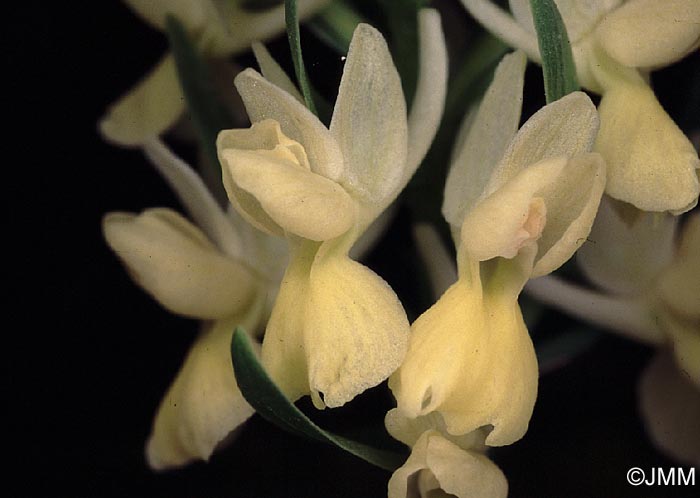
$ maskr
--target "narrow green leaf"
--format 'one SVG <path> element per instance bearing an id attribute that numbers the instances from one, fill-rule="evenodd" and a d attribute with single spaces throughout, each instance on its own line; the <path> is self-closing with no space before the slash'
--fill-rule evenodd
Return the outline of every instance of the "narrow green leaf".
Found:
<path id="1" fill-rule="evenodd" d="M 308 26 L 317 37 L 342 55 L 346 55 L 355 29 L 359 23 L 364 22 L 361 16 L 348 4 L 343 0 L 337 0 L 332 2 L 308 22 Z"/>
<path id="2" fill-rule="evenodd" d="M 405 456 L 392 452 L 378 449 L 343 437 L 321 429 L 289 401 L 269 377 L 257 359 L 246 332 L 239 326 L 234 332 L 231 345 L 231 355 L 237 383 L 244 397 L 259 414 L 268 421 L 289 432 L 321 442 L 334 445 L 376 466 L 391 471 L 399 467 L 405 460 Z"/>
<path id="3" fill-rule="evenodd" d="M 301 50 L 299 24 L 296 0 L 285 0 L 285 17 L 287 33 L 294 67 L 298 83 L 308 109 L 316 115 L 318 115 L 312 96 L 312 92 L 310 86 L 306 73 Z"/>
<path id="4" fill-rule="evenodd" d="M 406 102 L 411 103 L 414 96 L 418 73 L 418 11 L 427 4 L 426 0 L 380 0 L 379 4 L 383 9 L 389 31 L 389 43 L 394 63 L 400 76 Z"/>
<path id="5" fill-rule="evenodd" d="M 171 50 L 174 56 L 179 79 L 191 118 L 206 157 L 205 167 L 202 173 L 206 184 L 220 202 L 226 201 L 226 197 L 221 180 L 221 171 L 216 149 L 216 138 L 220 130 L 234 127 L 234 120 L 218 97 L 209 68 L 187 35 L 183 26 L 178 19 L 169 14 L 166 19 L 166 28 Z"/>
<path id="6" fill-rule="evenodd" d="M 554 0 L 530 0 L 531 9 L 538 38 L 539 49 L 541 54 L 545 88 L 545 93 L 547 104 L 555 101 L 566 95 L 579 89 L 570 43 L 565 26 Z"/>

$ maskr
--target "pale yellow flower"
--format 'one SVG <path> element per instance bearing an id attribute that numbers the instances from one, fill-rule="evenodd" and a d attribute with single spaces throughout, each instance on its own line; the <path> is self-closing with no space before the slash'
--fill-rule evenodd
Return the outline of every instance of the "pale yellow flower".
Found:
<path id="1" fill-rule="evenodd" d="M 583 86 L 603 96 L 599 107 L 601 127 L 594 149 L 604 156 L 608 169 L 606 194 L 647 211 L 683 213 L 696 205 L 700 188 L 697 171 L 700 161 L 692 145 L 662 108 L 648 84 L 648 71 L 676 62 L 700 45 L 700 4 L 695 0 L 555 0 L 567 29 L 579 79 Z M 533 60 L 540 61 L 540 56 L 528 0 L 509 0 L 512 16 L 486 0 L 461 0 L 469 12 L 496 35 L 515 47 L 525 50 Z"/>
<path id="2" fill-rule="evenodd" d="M 149 209 L 140 214 L 113 212 L 104 216 L 103 229 L 106 240 L 137 283 L 167 309 L 179 315 L 203 320 L 200 332 L 175 379 L 161 402 L 146 448 L 147 461 L 152 468 L 158 470 L 181 466 L 198 459 L 207 460 L 215 449 L 237 427 L 253 414 L 253 410 L 244 399 L 236 384 L 229 352 L 233 330 L 239 325 L 254 333 L 259 333 L 279 284 L 286 259 L 286 249 L 275 240 L 254 230 L 234 213 L 224 213 L 194 171 L 156 139 L 144 144 L 144 151 L 171 185 L 200 227 L 193 224 L 174 211 L 163 208 Z"/>
<path id="3" fill-rule="evenodd" d="M 259 11 L 246 11 L 233 0 L 124 0 L 127 5 L 145 21 L 160 31 L 164 31 L 166 16 L 173 15 L 182 23 L 192 41 L 204 56 L 221 59 L 248 49 L 253 42 L 270 38 L 283 32 L 285 27 L 283 4 Z M 104 138 L 119 145 L 137 146 L 166 131 L 174 124 L 185 109 L 185 101 L 178 78 L 173 56 L 169 52 L 160 61 L 141 81 L 109 108 L 98 125 Z M 298 0 L 298 14 L 300 19 L 307 18 L 330 0 Z"/>
<path id="4" fill-rule="evenodd" d="M 572 256 L 589 232 L 605 184 L 605 166 L 599 155 L 589 153 L 599 125 L 594 105 L 584 93 L 576 92 L 542 108 L 517 131 L 520 114 L 525 57 L 521 52 L 504 57 L 474 119 L 466 119 L 467 127 L 461 134 L 446 185 L 443 213 L 451 226 L 457 245 L 458 277 L 437 302 L 413 323 L 409 351 L 399 370 L 390 379 L 389 384 L 397 400 L 397 412 L 408 420 L 439 416 L 445 433 L 456 438 L 490 425 L 485 441 L 488 446 L 506 445 L 520 439 L 526 431 L 536 397 L 538 372 L 534 350 L 516 299 L 528 278 L 551 272 Z"/>
<path id="5" fill-rule="evenodd" d="M 354 31 L 330 127 L 326 128 L 299 100 L 300 96 L 270 57 L 257 50 L 263 71 L 272 82 L 251 69 L 242 72 L 234 81 L 254 125 L 250 129 L 222 131 L 217 142 L 227 194 L 240 214 L 262 231 L 287 238 L 291 256 L 266 332 L 262 349 L 262 363 L 291 400 L 310 393 L 316 406 L 339 406 L 388 377 L 398 367 L 406 351 L 409 327 L 403 308 L 391 288 L 375 273 L 348 257 L 348 251 L 370 224 L 391 204 L 417 168 L 436 131 L 441 115 L 446 88 L 447 62 L 439 16 L 435 11 L 423 10 L 419 16 L 421 46 L 419 82 L 411 113 L 408 117 L 398 74 L 382 35 L 370 26 L 361 25 Z"/>
<path id="6" fill-rule="evenodd" d="M 585 274 L 602 292 L 584 289 L 552 277 L 534 280 L 527 286 L 530 293 L 543 301 L 585 320 L 639 341 L 660 347 L 659 352 L 642 377 L 640 384 L 641 409 L 650 435 L 659 446 L 678 458 L 692 464 L 700 463 L 700 291 L 700 215 L 693 213 L 684 225 L 679 242 L 677 236 L 678 218 L 665 214 L 644 213 L 606 198 L 601 206 L 587 244 L 578 253 L 578 263 Z"/>

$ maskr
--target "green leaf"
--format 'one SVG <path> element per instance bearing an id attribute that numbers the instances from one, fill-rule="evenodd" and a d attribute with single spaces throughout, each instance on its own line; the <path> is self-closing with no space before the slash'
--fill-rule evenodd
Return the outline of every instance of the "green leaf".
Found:
<path id="1" fill-rule="evenodd" d="M 530 0 L 531 8 L 538 39 L 539 49 L 541 54 L 545 88 L 546 103 L 551 103 L 572 92 L 579 90 L 570 42 L 562 19 L 554 0 Z"/>
<path id="2" fill-rule="evenodd" d="M 405 456 L 392 452 L 378 449 L 343 437 L 321 429 L 289 401 L 269 377 L 257 359 L 247 334 L 242 328 L 237 327 L 233 335 L 231 346 L 231 355 L 237 383 L 244 397 L 257 412 L 268 421 L 289 432 L 321 442 L 334 445 L 376 466 L 391 471 L 399 467 L 405 460 Z"/>
<path id="3" fill-rule="evenodd" d="M 359 23 L 364 22 L 362 18 L 352 7 L 342 0 L 337 0 L 332 2 L 308 22 L 308 26 L 317 37 L 342 55 L 346 55 L 355 29 Z"/>
<path id="4" fill-rule="evenodd" d="M 414 96 L 418 73 L 418 12 L 427 2 L 423 0 L 380 0 L 379 3 L 383 10 L 386 18 L 390 36 L 389 43 L 395 66 L 400 76 L 406 102 L 410 104 Z"/>
<path id="5" fill-rule="evenodd" d="M 300 40 L 299 22 L 297 12 L 297 4 L 296 0 L 285 0 L 285 17 L 287 33 L 294 67 L 298 83 L 308 109 L 316 115 L 318 115 L 312 96 L 311 88 L 306 73 L 302 55 Z"/>
<path id="6" fill-rule="evenodd" d="M 221 180 L 221 171 L 216 149 L 216 139 L 219 132 L 223 129 L 233 128 L 235 121 L 218 97 L 207 63 L 200 55 L 188 36 L 180 20 L 169 14 L 166 18 L 166 28 L 171 50 L 174 56 L 179 79 L 191 118 L 204 151 L 206 159 L 205 168 L 202 173 L 206 184 L 219 201 L 225 201 L 226 197 Z"/>

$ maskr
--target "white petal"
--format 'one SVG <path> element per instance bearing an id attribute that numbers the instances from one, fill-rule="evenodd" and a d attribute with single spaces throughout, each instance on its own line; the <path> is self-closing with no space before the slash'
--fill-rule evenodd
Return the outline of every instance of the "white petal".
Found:
<path id="1" fill-rule="evenodd" d="M 601 17 L 621 3 L 622 0 L 554 0 L 564 22 L 569 40 L 574 44 L 591 31 Z M 535 33 L 529 0 L 509 0 L 511 10 L 518 23 L 532 33 Z"/>
<path id="2" fill-rule="evenodd" d="M 624 65 L 632 67 L 657 67 L 667 65 L 679 60 L 700 46 L 700 6 L 696 0 L 630 0 L 616 10 L 607 15 L 596 29 L 596 36 L 608 54 Z"/>
<path id="3" fill-rule="evenodd" d="M 390 203 L 404 186 L 406 169 L 407 135 L 406 107 L 399 77 L 385 41 L 380 33 L 368 25 L 360 24 L 356 29 L 350 46 L 331 123 L 330 130 L 340 147 L 345 161 L 345 170 L 340 183 L 358 200 L 371 208 L 375 217 Z"/>
<path id="4" fill-rule="evenodd" d="M 264 77 L 267 80 L 292 96 L 302 104 L 304 104 L 303 97 L 295 85 L 286 73 L 271 55 L 264 45 L 255 41 L 252 45 L 253 52 Z"/>
<path id="5" fill-rule="evenodd" d="M 337 180 L 343 172 L 343 156 L 338 145 L 328 129 L 303 105 L 292 96 L 269 82 L 254 70 L 248 69 L 238 75 L 235 81 L 235 85 L 242 97 L 251 120 L 254 123 L 268 119 L 277 121 L 286 136 L 298 142 L 304 147 L 313 171 L 332 180 Z"/>
<path id="6" fill-rule="evenodd" d="M 675 235 L 678 218 L 667 214 L 657 213 L 645 213 L 628 206 L 628 210 L 633 211 L 631 219 L 625 219 L 620 215 L 625 206 L 604 196 L 591 231 L 586 241 L 577 253 L 577 261 L 587 278 L 600 287 L 612 293 L 626 295 L 641 295 L 650 288 L 662 269 L 669 265 L 675 252 Z"/>
<path id="7" fill-rule="evenodd" d="M 700 189 L 697 170 L 700 166 L 699 156 L 688 139 L 665 112 L 649 87 L 645 85 L 618 80 L 616 84 L 605 92 L 599 107 L 601 125 L 594 149 L 605 157 L 608 170 L 606 193 L 612 197 L 631 204 L 644 211 L 669 211 L 675 214 L 684 212 L 696 205 Z"/>
<path id="8" fill-rule="evenodd" d="M 595 107 L 588 96 L 582 92 L 574 92 L 538 110 L 520 129 L 506 151 L 502 160 L 496 167 L 485 193 L 491 193 L 525 167 L 545 159 L 560 156 L 571 157 L 578 154 L 590 151 L 598 131 L 599 121 Z"/>
<path id="9" fill-rule="evenodd" d="M 255 411 L 246 402 L 237 386 L 231 362 L 230 344 L 234 328 L 240 324 L 230 319 L 209 324 L 197 338 L 174 381 L 160 404 L 146 448 L 146 455 L 149 466 L 155 470 L 163 470 L 184 465 L 196 460 L 208 460 L 215 448 L 235 429 L 248 419 Z"/>
<path id="10" fill-rule="evenodd" d="M 431 9 L 421 9 L 418 15 L 419 41 L 419 71 L 415 95 L 408 120 L 408 161 L 404 182 L 407 183 L 425 156 L 438 129 L 443 112 L 447 90 L 448 62 L 444 36 L 438 11 Z"/>
<path id="11" fill-rule="evenodd" d="M 481 24 L 499 38 L 509 45 L 513 47 L 524 51 L 530 59 L 537 62 L 541 60 L 536 36 L 530 26 L 522 26 L 511 16 L 488 0 L 460 0 L 469 13 Z"/>
<path id="12" fill-rule="evenodd" d="M 474 451 L 465 451 L 447 440 L 435 431 L 429 431 L 424 433 L 414 446 L 411 455 L 404 465 L 394 472 L 388 484 L 388 498 L 429 498 L 433 496 L 453 496 L 459 498 L 506 498 L 508 489 L 507 482 L 501 470 L 484 455 Z"/>
<path id="13" fill-rule="evenodd" d="M 182 113 L 185 107 L 184 98 L 178 81 L 174 58 L 169 54 L 160 61 L 156 67 L 125 95 L 109 107 L 106 114 L 99 123 L 99 129 L 104 139 L 119 145 L 134 146 L 143 144 L 147 140 L 163 133 L 172 126 Z"/>
<path id="14" fill-rule="evenodd" d="M 545 275 L 553 271 L 571 258 L 587 239 L 594 221 L 605 186 L 605 164 L 599 154 L 582 154 L 572 158 L 555 181 L 540 192 L 547 208 L 547 220 L 541 237 L 537 242 L 538 250 L 532 275 L 533 278 Z"/>
<path id="15" fill-rule="evenodd" d="M 366 267 L 343 256 L 333 254 L 319 255 L 311 270 L 308 307 L 306 311 L 305 342 L 311 393 L 321 393 L 323 403 L 330 407 L 341 406 L 365 390 L 382 382 L 400 366 L 408 347 L 409 324 L 404 310 L 396 295 L 386 282 Z M 319 400 L 314 396 L 315 404 Z"/>
<path id="16" fill-rule="evenodd" d="M 186 163 L 178 157 L 160 140 L 156 138 L 146 142 L 143 147 L 145 154 L 171 187 L 186 209 L 189 214 L 206 235 L 215 243 L 220 250 L 229 256 L 236 258 L 241 258 L 244 251 L 241 238 L 218 203 L 207 188 L 199 175 Z"/>
<path id="17" fill-rule="evenodd" d="M 493 80 L 486 93 L 459 151 L 456 151 L 447 179 L 442 213 L 451 226 L 460 226 L 468 209 L 473 206 L 483 192 L 490 178 L 494 168 L 500 161 L 508 145 L 516 133 L 520 119 L 523 83 L 526 60 L 523 52 L 516 52 L 504 57 L 496 70 Z"/>
<path id="18" fill-rule="evenodd" d="M 670 355 L 662 351 L 657 354 L 643 373 L 638 387 L 640 408 L 647 432 L 656 445 L 673 457 L 689 465 L 700 466 L 700 391 L 697 385 L 692 384 L 677 368 Z"/>
<path id="19" fill-rule="evenodd" d="M 268 216 L 285 231 L 307 239 L 320 241 L 334 238 L 348 231 L 355 221 L 356 210 L 352 199 L 338 184 L 322 176 L 306 170 L 295 162 L 293 157 L 284 157 L 287 150 L 279 146 L 274 151 L 257 151 L 226 149 L 221 154 L 226 168 L 224 184 L 231 197 L 236 197 L 236 191 L 231 189 L 231 183 L 254 197 Z"/>
<path id="20" fill-rule="evenodd" d="M 166 209 L 150 209 L 138 216 L 124 213 L 110 213 L 103 219 L 103 232 L 108 243 L 125 265 L 136 282 L 166 308 L 175 313 L 195 318 L 216 319 L 230 316 L 250 304 L 256 293 L 257 282 L 251 273 L 239 263 L 223 256 L 206 238 L 199 229 L 173 211 Z"/>

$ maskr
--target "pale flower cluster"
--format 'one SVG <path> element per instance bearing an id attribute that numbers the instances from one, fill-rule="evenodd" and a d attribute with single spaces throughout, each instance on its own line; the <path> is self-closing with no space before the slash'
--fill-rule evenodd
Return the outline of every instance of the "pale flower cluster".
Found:
<path id="1" fill-rule="evenodd" d="M 510 0 L 512 16 L 484 0 L 462 0 L 474 16 L 520 50 L 503 58 L 481 103 L 466 116 L 455 143 L 441 209 L 456 246 L 456 265 L 441 253 L 431 262 L 439 296 L 434 305 L 411 324 L 397 295 L 381 277 L 351 257 L 351 249 L 376 237 L 376 228 L 425 157 L 441 122 L 447 88 L 447 50 L 438 11 L 423 9 L 419 14 L 419 73 L 414 101 L 407 107 L 397 69 L 382 34 L 364 23 L 354 31 L 329 127 L 307 108 L 298 89 L 261 44 L 252 44 L 262 73 L 247 68 L 234 79 L 252 125 L 219 133 L 217 148 L 230 209 L 220 207 L 197 174 L 156 137 L 169 128 L 184 109 L 172 57 L 168 55 L 150 76 L 109 111 L 100 128 L 111 141 L 140 146 L 176 192 L 196 225 L 170 209 L 149 209 L 140 214 L 110 213 L 103 220 L 105 238 L 139 285 L 171 312 L 202 320 L 202 330 L 158 410 L 145 453 L 153 469 L 173 468 L 209 456 L 253 411 L 237 388 L 229 351 L 233 329 L 239 325 L 261 338 L 260 361 L 274 381 L 292 402 L 308 394 L 317 408 L 340 406 L 387 379 L 397 404 L 384 419 L 388 433 L 411 448 L 411 455 L 388 481 L 389 498 L 413 496 L 505 497 L 509 488 L 504 474 L 487 456 L 487 448 L 512 444 L 525 435 L 537 395 L 538 367 L 535 352 L 517 300 L 525 286 L 537 297 L 586 319 L 671 349 L 675 361 L 657 360 L 642 384 L 644 412 L 660 445 L 671 447 L 698 435 L 697 423 L 677 424 L 679 413 L 657 410 L 670 396 L 698 398 L 700 383 L 700 219 L 696 214 L 685 224 L 680 242 L 675 241 L 678 214 L 694 207 L 698 197 L 698 154 L 660 106 L 648 84 L 648 70 L 678 60 L 699 44 L 700 10 L 693 1 L 557 0 L 572 43 L 579 79 L 586 88 L 603 96 L 598 109 L 584 92 L 574 92 L 545 106 L 520 126 L 526 56 L 540 60 L 527 0 Z M 256 15 L 221 9 L 224 2 L 128 2 L 153 25 L 162 29 L 166 12 L 180 17 L 201 51 L 214 56 L 228 55 L 282 29 L 279 7 Z M 580 250 L 578 264 L 602 293 L 576 288 L 549 275 Z M 677 453 L 687 461 L 698 463 L 697 445 Z M 668 380 L 668 364 L 691 380 Z M 299 2 L 302 13 L 320 6 L 322 1 Z"/>

